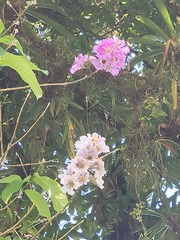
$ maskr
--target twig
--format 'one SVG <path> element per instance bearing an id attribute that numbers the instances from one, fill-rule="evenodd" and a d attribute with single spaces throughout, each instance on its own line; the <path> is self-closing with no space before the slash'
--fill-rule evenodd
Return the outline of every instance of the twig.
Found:
<path id="1" fill-rule="evenodd" d="M 17 228 L 20 227 L 19 225 L 30 213 L 33 209 L 34 208 L 34 204 L 33 204 L 24 216 L 14 225 L 13 226 L 2 233 L 0 233 L 0 237 L 5 235 L 13 231 Z"/>
<path id="2" fill-rule="evenodd" d="M 84 77 L 77 80 L 71 82 L 57 83 L 52 83 L 38 84 L 42 87 L 57 86 L 66 86 L 75 84 L 85 80 L 91 77 L 96 73 L 98 72 L 96 71 L 92 73 L 88 75 L 87 75 Z M 4 92 L 13 91 L 27 89 L 31 87 L 29 86 L 22 86 L 20 87 L 9 88 L 1 89 L 0 88 L 0 92 Z"/>
<path id="3" fill-rule="evenodd" d="M 23 140 L 21 139 L 25 139 L 23 138 L 27 136 L 27 135 L 34 127 L 43 116 L 47 110 L 50 104 L 49 102 L 46 107 L 42 113 L 34 123 L 35 124 L 32 124 L 30 128 L 26 131 L 27 132 L 16 141 L 14 143 L 8 144 L 8 147 L 6 151 L 3 155 L 1 159 L 0 164 L 2 163 L 4 159 L 7 155 L 10 149 L 19 142 Z"/>
<path id="4" fill-rule="evenodd" d="M 14 130 L 10 141 L 8 145 L 12 146 L 11 145 L 12 143 L 15 137 L 15 136 L 17 129 L 20 119 L 21 116 L 26 103 L 30 95 L 30 92 L 29 92 L 26 97 L 19 112 L 16 122 Z"/>
<path id="5" fill-rule="evenodd" d="M 118 149 L 115 149 L 108 153 L 100 157 L 99 159 L 102 159 L 112 154 L 118 152 L 116 151 L 120 151 L 120 148 L 116 148 Z"/>
<path id="6" fill-rule="evenodd" d="M 0 102 L 0 142 L 1 154 L 2 156 L 4 151 L 3 148 L 3 138 L 2 125 L 2 105 Z"/>
<path id="7" fill-rule="evenodd" d="M 18 21 L 22 18 L 21 17 L 27 9 L 28 8 L 26 8 L 20 12 L 18 13 L 14 7 L 13 7 L 11 3 L 9 4 L 8 4 L 17 15 L 17 17 L 9 27 L 5 30 L 1 36 L 3 36 L 7 34 L 7 33 L 11 28 L 12 27 L 16 24 L 14 23 Z"/>
<path id="8" fill-rule="evenodd" d="M 17 167 L 28 166 L 32 166 L 37 165 L 46 164 L 50 162 L 53 162 L 55 160 L 50 160 L 46 161 L 42 161 L 37 163 L 29 163 L 15 164 L 11 165 L 7 164 L 1 165 L 1 167 L 9 167 L 7 168 L 12 167 Z"/>
<path id="9" fill-rule="evenodd" d="M 73 201 L 76 196 L 78 192 L 77 190 L 75 194 L 76 195 L 73 195 L 66 205 L 65 205 L 63 209 L 58 212 L 47 221 L 36 233 L 30 240 L 35 240 L 36 238 L 39 234 L 40 233 L 54 220 L 57 216 L 64 212 L 68 205 Z"/>
<path id="10" fill-rule="evenodd" d="M 30 93 L 28 93 L 22 105 L 17 118 L 14 130 L 10 141 L 5 152 L 3 153 L 0 161 L 0 164 L 3 162 L 12 146 L 12 143 L 15 137 L 15 136 L 17 129 L 20 119 L 22 113 L 25 105 L 30 95 Z"/>
<path id="11" fill-rule="evenodd" d="M 49 102 L 46 107 L 42 113 L 34 123 L 35 124 L 31 124 L 33 125 L 26 131 L 26 133 L 15 142 L 10 146 L 12 147 L 22 140 L 27 134 L 28 136 L 28 134 L 34 127 L 44 115 L 50 105 L 50 102 Z"/>
<path id="12" fill-rule="evenodd" d="M 26 103 L 30 95 L 30 92 L 29 92 L 26 97 L 19 112 L 16 122 L 14 130 L 10 141 L 8 145 L 11 146 L 13 141 L 15 137 L 15 136 L 18 126 L 20 119 L 21 116 Z"/>
<path id="13" fill-rule="evenodd" d="M 17 196 L 7 204 L 6 205 L 5 207 L 1 208 L 0 207 L 0 212 L 4 210 L 10 206 L 12 202 L 14 202 L 17 198 L 19 196 Z"/>
<path id="14" fill-rule="evenodd" d="M 60 238 L 57 240 L 61 240 L 65 238 L 63 237 L 65 237 L 73 230 L 85 221 L 83 220 L 82 220 L 74 226 Z"/>
<path id="15" fill-rule="evenodd" d="M 56 218 L 59 214 L 63 213 L 66 207 L 69 203 L 63 208 L 63 209 L 55 214 L 55 215 L 51 217 L 51 219 L 46 222 L 35 234 L 30 240 L 35 240 L 36 238 L 39 234 L 41 232 L 48 226 L 50 222 Z"/>

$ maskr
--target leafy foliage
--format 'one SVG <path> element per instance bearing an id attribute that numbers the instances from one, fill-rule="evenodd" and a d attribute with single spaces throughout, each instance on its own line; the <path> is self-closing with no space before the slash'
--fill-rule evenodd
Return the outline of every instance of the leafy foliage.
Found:
<path id="1" fill-rule="evenodd" d="M 5 0 L 0 3 L 2 9 L 0 25 L 0 89 L 0 142 L 1 156 L 0 189 L 1 193 L 0 204 L 0 239 L 74 239 L 101 239 L 105 240 L 168 239 L 178 240 L 180 235 L 179 181 L 180 163 L 180 126 L 179 103 L 180 40 L 179 39 L 180 5 L 178 1 L 158 0 L 153 1 L 145 0 L 134 1 L 130 0 L 119 2 L 115 0 L 107 1 L 90 0 L 84 1 L 45 1 L 37 0 L 37 5 L 29 4 L 25 1 L 12 0 L 8 5 Z M 74 153 L 74 142 L 82 135 L 89 133 L 96 132 L 105 138 L 112 152 L 104 158 L 107 174 L 105 178 L 105 186 L 102 190 L 90 184 L 79 189 L 71 199 L 61 192 L 58 176 Z M 131 48 L 127 61 L 127 68 L 123 70 L 115 77 L 108 73 L 100 72 L 93 74 L 94 69 L 77 71 L 76 75 L 71 76 L 69 71 L 75 56 L 80 53 L 89 54 L 95 41 L 115 35 L 126 40 Z M 34 95 L 29 90 L 29 86 Z"/>

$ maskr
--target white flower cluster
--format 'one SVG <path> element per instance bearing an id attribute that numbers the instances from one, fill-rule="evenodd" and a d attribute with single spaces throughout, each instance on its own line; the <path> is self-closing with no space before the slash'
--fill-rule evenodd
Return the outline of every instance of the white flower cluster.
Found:
<path id="1" fill-rule="evenodd" d="M 28 7 L 32 5 L 37 5 L 37 0 L 31 0 L 26 2 L 27 6 Z"/>
<path id="2" fill-rule="evenodd" d="M 74 191 L 80 187 L 80 186 L 85 185 L 89 182 L 91 182 L 95 184 L 102 189 L 104 187 L 103 184 L 104 182 L 102 178 L 106 173 L 104 166 L 104 162 L 102 160 L 99 156 L 100 154 L 109 152 L 109 148 L 106 144 L 105 142 L 105 138 L 101 137 L 96 133 L 92 133 L 94 134 L 87 134 L 87 136 L 81 136 L 79 142 L 78 140 L 75 144 L 77 151 L 75 158 L 71 160 L 71 161 L 67 168 L 59 177 L 61 178 L 62 190 L 65 193 L 69 193 L 67 194 L 72 195 L 76 192 Z"/>

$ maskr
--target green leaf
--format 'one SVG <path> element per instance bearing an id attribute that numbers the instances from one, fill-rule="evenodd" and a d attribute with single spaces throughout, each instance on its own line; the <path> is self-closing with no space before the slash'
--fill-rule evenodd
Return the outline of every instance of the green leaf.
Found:
<path id="1" fill-rule="evenodd" d="M 50 4 L 49 0 L 45 1 L 40 1 L 38 0 L 36 5 L 34 7 L 33 4 L 30 8 L 30 9 L 34 9 L 33 10 L 37 8 L 45 8 L 50 9 L 56 11 L 65 16 L 69 18 L 70 19 L 72 19 L 64 9 L 54 2 L 51 2 Z"/>
<path id="2" fill-rule="evenodd" d="M 0 43 L 2 43 L 6 44 L 10 46 L 16 46 L 17 48 L 21 53 L 22 54 L 23 54 L 23 50 L 21 45 L 18 40 L 14 37 L 9 35 L 4 35 L 6 36 L 0 37 Z"/>
<path id="3" fill-rule="evenodd" d="M 175 38 L 176 34 L 174 27 L 172 22 L 168 11 L 166 5 L 165 5 L 163 0 L 155 0 L 155 3 L 164 20 L 167 26 L 171 37 L 174 38 Z"/>
<path id="4" fill-rule="evenodd" d="M 10 175 L 10 176 L 2 178 L 1 180 L 0 178 L 0 183 L 10 183 L 16 180 L 21 180 L 20 176 L 18 175 Z"/>
<path id="5" fill-rule="evenodd" d="M 34 11 L 32 11 L 29 9 L 25 12 L 28 14 L 42 21 L 46 24 L 51 27 L 59 33 L 64 36 L 68 38 L 71 38 L 72 36 L 70 32 L 60 24 L 53 20 L 49 18 L 48 17 Z"/>
<path id="6" fill-rule="evenodd" d="M 130 66 L 133 66 L 138 63 L 149 58 L 152 58 L 156 56 L 161 55 L 163 54 L 162 49 L 157 49 L 159 50 L 155 50 L 149 51 L 145 53 L 143 53 L 137 56 L 133 59 L 132 60 L 130 63 Z"/>
<path id="7" fill-rule="evenodd" d="M 5 238 L 1 237 L 0 236 L 0 240 L 11 240 L 11 237 L 9 236 Z"/>
<path id="8" fill-rule="evenodd" d="M 0 61 L 0 65 L 2 66 L 6 66 L 10 67 L 15 70 L 26 83 L 29 84 L 29 85 L 37 98 L 37 99 L 41 97 L 42 95 L 42 90 L 40 87 L 36 77 L 32 70 L 30 66 L 31 64 L 26 61 L 28 60 L 24 58 L 26 57 L 14 55 L 10 53 L 6 52 L 5 52 L 1 58 Z"/>
<path id="9" fill-rule="evenodd" d="M 144 24 L 152 30 L 158 34 L 166 40 L 166 41 L 170 39 L 170 37 L 156 24 L 151 20 L 143 16 L 138 15 L 137 17 L 136 15 L 136 19 Z"/>
<path id="10" fill-rule="evenodd" d="M 37 37 L 37 33 L 34 33 L 36 32 L 32 30 L 32 26 L 29 22 L 27 17 L 25 16 L 24 15 L 24 20 L 26 20 L 21 23 L 22 25 L 22 27 L 24 31 L 27 35 L 31 42 L 33 42 L 40 43 L 41 41 L 41 39 Z"/>
<path id="11" fill-rule="evenodd" d="M 81 133 L 81 134 L 85 134 L 85 132 L 86 132 L 82 123 L 75 117 L 71 114 L 70 113 L 68 114 L 72 121 L 79 129 Z"/>
<path id="12" fill-rule="evenodd" d="M 34 174 L 35 178 L 33 179 L 36 184 L 43 188 L 48 194 L 51 199 L 53 206 L 54 210 L 58 212 L 62 210 L 67 205 L 68 201 L 66 194 L 62 193 L 60 184 L 56 181 L 46 176 L 41 176 L 37 173 Z"/>
<path id="13" fill-rule="evenodd" d="M 40 175 L 38 174 L 40 173 L 35 173 L 34 175 L 33 182 L 34 182 L 38 185 L 44 190 L 47 192 L 48 192 L 49 188 L 47 182 L 46 184 L 46 180 L 45 182 Z"/>
<path id="14" fill-rule="evenodd" d="M 10 198 L 12 195 L 14 193 L 18 191 L 19 191 L 22 186 L 24 182 L 23 180 L 14 180 L 14 181 L 10 183 L 3 189 L 2 194 L 2 201 L 3 199 L 4 203 L 7 203 Z"/>
<path id="15" fill-rule="evenodd" d="M 0 36 L 2 34 L 5 28 L 3 23 L 1 19 L 0 20 Z"/>
<path id="16" fill-rule="evenodd" d="M 35 205 L 40 215 L 44 216 L 45 217 L 49 220 L 51 219 L 51 216 L 50 211 L 48 205 L 48 204 L 41 194 L 40 193 L 33 190 L 26 190 L 24 191 L 33 204 Z"/>
<path id="17" fill-rule="evenodd" d="M 147 210 L 142 210 L 142 215 L 147 216 L 151 216 L 163 219 L 165 218 L 163 215 L 156 211 L 149 209 L 145 209 Z"/>
<path id="18" fill-rule="evenodd" d="M 45 74 L 46 75 L 50 74 L 49 73 L 47 70 L 43 70 L 39 68 L 39 67 L 30 61 L 25 57 L 23 59 L 27 62 L 31 69 L 35 71 L 39 71 Z"/>
<path id="19" fill-rule="evenodd" d="M 55 116 L 55 104 L 56 104 L 54 99 L 52 97 L 50 104 L 50 112 L 53 117 Z"/>
<path id="20" fill-rule="evenodd" d="M 84 108 L 76 103 L 74 102 L 72 102 L 68 101 L 67 104 L 70 105 L 79 110 L 84 110 Z"/>
<path id="21" fill-rule="evenodd" d="M 161 39 L 161 41 L 158 37 L 158 35 L 145 35 L 147 36 L 132 38 L 127 41 L 130 43 L 134 43 L 141 44 L 149 46 L 150 45 L 163 48 L 165 44 L 164 39 Z"/>

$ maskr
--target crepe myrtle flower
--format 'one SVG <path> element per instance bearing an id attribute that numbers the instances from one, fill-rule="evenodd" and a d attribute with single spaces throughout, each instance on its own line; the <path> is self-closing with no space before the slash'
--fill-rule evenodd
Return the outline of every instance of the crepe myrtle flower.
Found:
<path id="1" fill-rule="evenodd" d="M 72 195 L 76 192 L 74 191 L 80 187 L 80 183 L 79 182 L 76 175 L 74 174 L 68 175 L 70 174 L 63 174 L 65 175 L 61 176 L 61 181 L 59 182 L 63 185 L 61 189 L 62 191 L 62 192 L 70 194 L 68 195 Z"/>
<path id="2" fill-rule="evenodd" d="M 82 53 L 80 54 L 76 57 L 75 58 L 74 64 L 72 65 L 70 69 L 70 73 L 73 74 L 77 71 L 85 68 L 89 65 L 94 58 L 93 56 L 83 55 Z"/>
<path id="3" fill-rule="evenodd" d="M 104 153 L 108 153 L 110 151 L 108 147 L 105 142 L 106 139 L 95 133 L 91 134 L 89 133 L 85 136 L 81 136 L 79 140 L 75 144 L 76 151 L 76 155 L 71 161 L 68 165 L 66 170 L 64 170 L 62 174 L 59 175 L 60 179 L 60 183 L 62 184 L 62 192 L 67 193 L 72 196 L 78 188 L 91 182 L 96 185 L 102 189 L 104 182 L 103 177 L 106 173 L 104 163 L 100 155 Z"/>
<path id="4" fill-rule="evenodd" d="M 120 70 L 124 68 L 126 64 L 126 57 L 127 55 L 130 51 L 129 47 L 127 46 L 124 40 L 120 40 L 117 36 L 112 38 L 108 38 L 104 39 L 96 44 L 95 45 L 92 51 L 94 55 L 92 56 L 84 55 L 80 54 L 75 58 L 75 62 L 71 68 L 70 71 L 73 75 L 76 71 L 86 67 L 86 63 L 88 62 L 94 66 L 97 71 L 101 70 L 107 72 L 111 73 L 113 76 L 117 76 L 119 74 Z"/>

